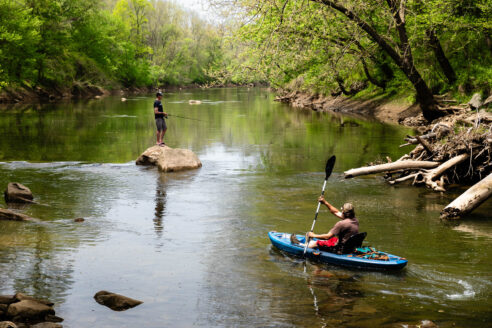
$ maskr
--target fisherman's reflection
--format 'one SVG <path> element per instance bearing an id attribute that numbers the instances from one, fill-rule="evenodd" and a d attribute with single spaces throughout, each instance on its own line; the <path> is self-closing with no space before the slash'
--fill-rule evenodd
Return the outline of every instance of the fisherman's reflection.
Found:
<path id="1" fill-rule="evenodd" d="M 155 207 L 154 228 L 156 233 L 158 237 L 162 237 L 163 227 L 163 219 L 165 211 L 167 194 L 166 196 L 165 184 L 162 177 L 157 181 L 156 190 L 155 203 Z"/>

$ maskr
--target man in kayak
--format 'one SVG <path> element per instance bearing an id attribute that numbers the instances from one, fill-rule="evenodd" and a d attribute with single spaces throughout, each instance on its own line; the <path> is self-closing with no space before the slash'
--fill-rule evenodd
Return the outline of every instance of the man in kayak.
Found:
<path id="1" fill-rule="evenodd" d="M 328 233 L 324 234 L 316 234 L 312 232 L 308 232 L 307 237 L 312 238 L 317 238 L 318 240 L 311 240 L 308 245 L 309 248 L 323 247 L 325 248 L 337 246 L 337 242 L 340 244 L 344 244 L 349 238 L 359 232 L 359 223 L 355 215 L 354 206 L 350 203 L 345 203 L 342 207 L 340 211 L 325 200 L 323 196 L 320 196 L 318 200 L 321 203 L 327 206 L 331 213 L 340 219 Z"/>
<path id="2" fill-rule="evenodd" d="M 157 130 L 157 137 L 156 144 L 160 146 L 164 146 L 165 144 L 163 141 L 163 139 L 167 129 L 165 118 L 167 118 L 167 113 L 163 112 L 163 107 L 161 101 L 163 95 L 161 92 L 157 92 L 156 96 L 156 100 L 154 102 L 154 112 Z"/>

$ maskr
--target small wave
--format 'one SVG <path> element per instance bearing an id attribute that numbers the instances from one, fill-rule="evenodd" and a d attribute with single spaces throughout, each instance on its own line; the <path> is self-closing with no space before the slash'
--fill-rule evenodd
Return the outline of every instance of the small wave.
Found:
<path id="1" fill-rule="evenodd" d="M 475 292 L 473 289 L 472 285 L 467 282 L 462 280 L 458 280 L 458 284 L 460 284 L 464 289 L 463 293 L 450 294 L 446 294 L 446 295 L 449 299 L 456 300 L 460 300 L 472 298 L 475 296 Z"/>
<path id="2" fill-rule="evenodd" d="M 54 169 L 58 170 L 73 169 L 81 169 L 97 167 L 122 168 L 135 166 L 134 161 L 130 161 L 125 163 L 92 163 L 72 161 L 60 162 L 38 162 L 16 161 L 10 162 L 0 162 L 0 166 L 2 166 L 7 169 L 46 169 L 50 170 Z"/>
<path id="3" fill-rule="evenodd" d="M 136 118 L 137 116 L 130 115 L 126 115 L 122 114 L 123 115 L 103 115 L 104 117 L 113 118 Z"/>
<path id="4" fill-rule="evenodd" d="M 0 166 L 1 165 L 9 169 L 24 168 L 55 168 L 62 167 L 79 165 L 83 163 L 83 162 L 72 161 L 60 162 L 39 162 L 17 161 L 13 161 L 11 162 L 0 162 Z"/>

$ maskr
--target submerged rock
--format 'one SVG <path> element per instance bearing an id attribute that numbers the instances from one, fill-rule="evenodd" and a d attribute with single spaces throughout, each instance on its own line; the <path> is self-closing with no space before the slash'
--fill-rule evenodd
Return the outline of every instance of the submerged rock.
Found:
<path id="1" fill-rule="evenodd" d="M 98 291 L 94 296 L 94 298 L 98 304 L 104 305 L 115 311 L 123 311 L 128 309 L 139 305 L 144 302 L 140 301 L 118 294 L 105 291 Z"/>
<path id="2" fill-rule="evenodd" d="M 14 212 L 14 211 L 9 210 L 0 208 L 0 222 L 1 220 L 18 221 L 37 221 L 37 219 L 32 218 L 24 214 Z"/>
<path id="3" fill-rule="evenodd" d="M 0 321 L 6 313 L 8 308 L 8 304 L 0 304 Z"/>
<path id="4" fill-rule="evenodd" d="M 13 295 L 0 295 L 0 304 L 9 304 L 15 302 L 16 302 L 15 296 Z"/>
<path id="5" fill-rule="evenodd" d="M 33 195 L 30 189 L 27 187 L 19 183 L 15 182 L 11 183 L 8 183 L 7 189 L 6 189 L 4 193 L 6 203 L 7 202 L 30 203 L 34 202 L 33 201 Z"/>
<path id="6" fill-rule="evenodd" d="M 191 150 L 183 149 L 174 149 L 167 146 L 162 147 L 157 145 L 147 149 L 136 161 L 136 165 L 151 165 L 158 166 L 159 170 L 163 172 L 173 172 L 194 169 L 201 167 L 202 164 L 196 155 Z"/>
<path id="7" fill-rule="evenodd" d="M 86 220 L 83 218 L 76 218 L 75 217 L 74 222 L 81 223 L 79 222 L 83 222 Z"/>
<path id="8" fill-rule="evenodd" d="M 31 325 L 30 328 L 62 328 L 63 326 L 61 324 L 52 322 L 41 322 L 43 323 L 34 324 L 36 325 Z"/>

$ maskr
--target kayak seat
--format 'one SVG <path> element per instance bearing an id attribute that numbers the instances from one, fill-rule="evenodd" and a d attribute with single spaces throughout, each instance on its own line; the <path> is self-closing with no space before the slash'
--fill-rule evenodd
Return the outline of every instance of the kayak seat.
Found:
<path id="1" fill-rule="evenodd" d="M 362 232 L 351 236 L 344 244 L 339 244 L 337 252 L 339 253 L 337 254 L 347 254 L 355 252 L 355 248 L 361 247 L 363 241 L 367 235 L 367 232 Z"/>

